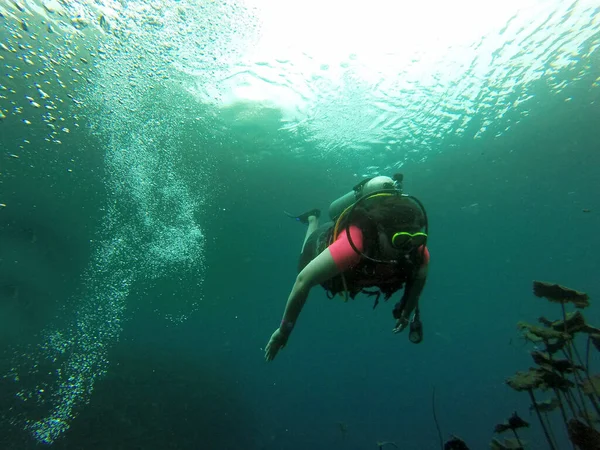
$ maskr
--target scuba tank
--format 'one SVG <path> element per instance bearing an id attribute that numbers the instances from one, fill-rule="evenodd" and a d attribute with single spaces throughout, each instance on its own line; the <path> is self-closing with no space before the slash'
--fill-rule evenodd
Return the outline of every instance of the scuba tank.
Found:
<path id="1" fill-rule="evenodd" d="M 329 207 L 329 216 L 331 220 L 335 222 L 344 211 L 362 197 L 374 192 L 383 190 L 396 189 L 401 193 L 402 191 L 403 174 L 397 173 L 392 178 L 385 176 L 379 176 L 366 179 L 357 184 L 353 189 L 332 202 Z"/>
<path id="2" fill-rule="evenodd" d="M 344 210 L 358 200 L 359 196 L 355 190 L 353 190 L 340 197 L 332 202 L 329 207 L 329 216 L 331 220 L 335 222 Z"/>

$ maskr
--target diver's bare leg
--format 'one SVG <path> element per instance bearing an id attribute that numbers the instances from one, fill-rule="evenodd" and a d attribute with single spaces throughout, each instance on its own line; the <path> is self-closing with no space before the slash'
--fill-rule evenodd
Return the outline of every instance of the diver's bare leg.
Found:
<path id="1" fill-rule="evenodd" d="M 308 225 L 301 251 L 302 252 L 307 241 L 310 236 L 319 226 L 319 219 L 315 216 L 309 216 L 308 219 Z"/>

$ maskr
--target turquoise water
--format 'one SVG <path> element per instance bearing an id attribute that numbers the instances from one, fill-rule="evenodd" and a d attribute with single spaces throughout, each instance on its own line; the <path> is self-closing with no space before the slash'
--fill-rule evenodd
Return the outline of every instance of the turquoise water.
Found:
<path id="1" fill-rule="evenodd" d="M 590 293 L 593 306 L 584 313 L 593 322 L 599 288 L 597 249 L 599 173 L 600 13 L 590 1 L 491 5 L 488 12 L 469 4 L 393 7 L 383 2 L 337 9 L 315 5 L 226 2 L 36 2 L 0 3 L 0 137 L 0 336 L 2 344 L 0 432 L 2 448 L 24 449 L 50 443 L 55 448 L 374 449 L 377 441 L 394 441 L 404 449 L 440 448 L 431 409 L 433 387 L 444 438 L 457 433 L 473 448 L 487 447 L 495 426 L 516 410 L 533 425 L 524 435 L 531 448 L 546 448 L 526 395 L 513 392 L 504 383 L 505 378 L 532 365 L 514 324 L 561 313 L 530 294 L 532 279 L 554 281 Z M 293 281 L 304 229 L 281 213 L 326 207 L 365 176 L 398 172 L 405 174 L 405 189 L 425 203 L 430 221 L 431 271 L 421 305 L 426 339 L 418 347 L 392 332 L 391 304 L 372 309 L 371 299 L 359 298 L 345 305 L 314 289 L 287 347 L 268 365 L 263 360 L 263 347 L 278 324 Z M 564 443 L 564 431 L 556 420 L 556 437 Z"/>

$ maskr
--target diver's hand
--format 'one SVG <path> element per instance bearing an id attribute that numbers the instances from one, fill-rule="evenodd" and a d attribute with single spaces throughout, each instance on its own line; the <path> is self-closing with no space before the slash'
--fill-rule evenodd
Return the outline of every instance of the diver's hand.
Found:
<path id="1" fill-rule="evenodd" d="M 393 328 L 393 333 L 396 334 L 401 332 L 408 326 L 409 322 L 408 318 L 403 315 L 398 319 L 396 320 L 396 324 L 394 330 Z"/>
<path id="2" fill-rule="evenodd" d="M 288 340 L 288 336 L 281 332 L 279 327 L 272 335 L 265 349 L 265 361 L 272 361 L 275 357 L 279 350 L 285 346 Z"/>

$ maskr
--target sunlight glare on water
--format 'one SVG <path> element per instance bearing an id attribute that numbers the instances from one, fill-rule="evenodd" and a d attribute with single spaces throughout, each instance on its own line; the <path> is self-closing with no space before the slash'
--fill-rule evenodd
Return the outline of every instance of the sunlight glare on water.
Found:
<path id="1" fill-rule="evenodd" d="M 559 73 L 564 70 L 576 70 L 568 76 L 575 79 L 589 72 L 589 56 L 599 45 L 600 19 L 596 1 L 541 1 L 537 0 L 496 2 L 456 1 L 401 2 L 382 0 L 367 2 L 320 1 L 292 2 L 249 0 L 261 22 L 261 38 L 241 63 L 230 67 L 210 84 L 202 77 L 194 93 L 204 101 L 227 107 L 242 103 L 275 107 L 282 111 L 284 126 L 291 134 L 299 127 L 313 135 L 322 154 L 340 153 L 340 158 L 353 152 L 377 157 L 380 152 L 398 168 L 407 159 L 423 159 L 439 150 L 443 137 L 464 136 L 476 139 L 490 132 L 499 137 L 528 114 L 530 101 L 535 98 L 532 84 L 544 77 L 557 95 L 566 87 Z M 177 64 L 186 71 L 186 63 L 181 61 Z"/>

